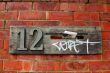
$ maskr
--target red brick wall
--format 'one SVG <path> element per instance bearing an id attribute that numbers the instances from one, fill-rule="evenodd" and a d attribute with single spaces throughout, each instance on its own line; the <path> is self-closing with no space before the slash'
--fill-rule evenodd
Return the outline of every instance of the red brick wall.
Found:
<path id="1" fill-rule="evenodd" d="M 39 73 L 110 73 L 110 4 L 110 0 L 45 0 L 47 1 L 42 0 L 42 2 L 36 2 L 39 0 L 35 0 L 32 2 L 5 2 L 8 0 L 4 0 L 4 2 L 2 2 L 0 2 L 0 73 L 24 73 L 28 72 Z M 100 55 L 13 55 L 9 54 L 8 49 L 9 51 L 9 27 L 13 25 L 16 26 L 36 26 L 40 25 L 50 26 L 100 26 L 102 29 L 102 36 L 103 46 L 102 44 L 103 53 Z M 25 1 L 27 0 L 23 0 L 21 1 Z"/>

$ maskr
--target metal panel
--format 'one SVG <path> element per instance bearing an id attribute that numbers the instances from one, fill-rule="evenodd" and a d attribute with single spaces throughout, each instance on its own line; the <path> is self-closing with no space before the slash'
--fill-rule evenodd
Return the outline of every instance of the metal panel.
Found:
<path id="1" fill-rule="evenodd" d="M 63 27 L 59 26 L 37 27 L 20 27 L 13 26 L 10 30 L 10 48 L 9 52 L 12 54 L 100 54 L 102 52 L 101 48 L 102 44 L 101 35 L 101 28 L 99 27 L 75 27 Z"/>

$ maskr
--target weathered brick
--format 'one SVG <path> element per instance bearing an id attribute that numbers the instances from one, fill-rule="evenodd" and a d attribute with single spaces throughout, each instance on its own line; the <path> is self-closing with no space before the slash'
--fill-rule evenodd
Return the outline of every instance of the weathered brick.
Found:
<path id="1" fill-rule="evenodd" d="M 8 2 L 6 6 L 6 9 L 9 10 L 31 10 L 32 8 L 32 3 L 30 2 Z"/>
<path id="2" fill-rule="evenodd" d="M 5 10 L 5 2 L 1 2 L 0 5 L 0 10 Z"/>
<path id="3" fill-rule="evenodd" d="M 0 12 L 0 20 L 17 20 L 18 14 L 18 12 Z"/>
<path id="4" fill-rule="evenodd" d="M 48 11 L 53 10 L 59 10 L 60 8 L 60 4 L 59 3 L 51 2 L 38 2 L 34 3 L 34 9 L 37 10 L 45 10 L 47 11 L 50 10 Z"/>
<path id="5" fill-rule="evenodd" d="M 68 71 L 77 70 L 75 71 L 82 70 L 88 70 L 88 63 L 84 61 L 77 61 L 75 62 L 62 62 L 61 67 L 63 71 Z"/>
<path id="6" fill-rule="evenodd" d="M 95 12 L 75 12 L 74 15 L 74 20 L 83 20 L 94 21 L 98 21 L 99 19 L 99 14 Z"/>
<path id="7" fill-rule="evenodd" d="M 11 60 L 13 61 L 9 60 L 4 60 L 3 63 L 4 70 L 22 70 L 22 62 L 20 61 L 15 61 Z"/>
<path id="8" fill-rule="evenodd" d="M 42 61 L 44 62 L 35 62 L 33 65 L 33 70 L 42 71 L 40 70 L 44 71 L 45 69 L 45 71 L 49 70 L 50 71 L 54 71 L 59 70 L 59 62 L 48 62 Z"/>
<path id="9" fill-rule="evenodd" d="M 100 19 L 103 21 L 110 21 L 110 13 L 101 13 L 100 15 Z"/>
<path id="10" fill-rule="evenodd" d="M 72 12 L 48 12 L 48 19 L 51 20 L 73 20 L 74 16 L 74 13 Z"/>
<path id="11" fill-rule="evenodd" d="M 110 61 L 92 61 L 94 62 L 89 62 L 89 69 L 93 71 L 102 70 L 110 70 Z"/>
<path id="12" fill-rule="evenodd" d="M 46 13 L 44 12 L 33 12 L 29 11 L 31 12 L 28 11 L 26 12 L 20 12 L 19 20 L 42 20 L 46 19 Z"/>

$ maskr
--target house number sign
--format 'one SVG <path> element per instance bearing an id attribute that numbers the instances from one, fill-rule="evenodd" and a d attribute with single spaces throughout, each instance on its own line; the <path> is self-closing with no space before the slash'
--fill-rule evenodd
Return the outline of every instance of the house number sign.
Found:
<path id="1" fill-rule="evenodd" d="M 9 52 L 12 54 L 100 54 L 102 52 L 101 47 L 102 44 L 101 39 L 101 31 L 100 27 L 63 27 L 57 26 L 37 27 L 38 26 L 32 27 L 19 26 L 14 26 L 10 28 L 10 47 Z"/>

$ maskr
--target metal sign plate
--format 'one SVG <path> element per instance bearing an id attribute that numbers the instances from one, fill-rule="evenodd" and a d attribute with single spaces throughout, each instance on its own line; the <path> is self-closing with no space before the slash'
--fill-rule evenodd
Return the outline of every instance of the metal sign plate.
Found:
<path id="1" fill-rule="evenodd" d="M 26 27 L 22 26 L 20 27 L 14 26 L 10 28 L 10 48 L 9 52 L 12 54 L 100 54 L 102 52 L 101 47 L 102 45 L 101 34 L 100 30 L 101 31 L 100 27 L 62 27 L 58 26 L 38 27 Z"/>

